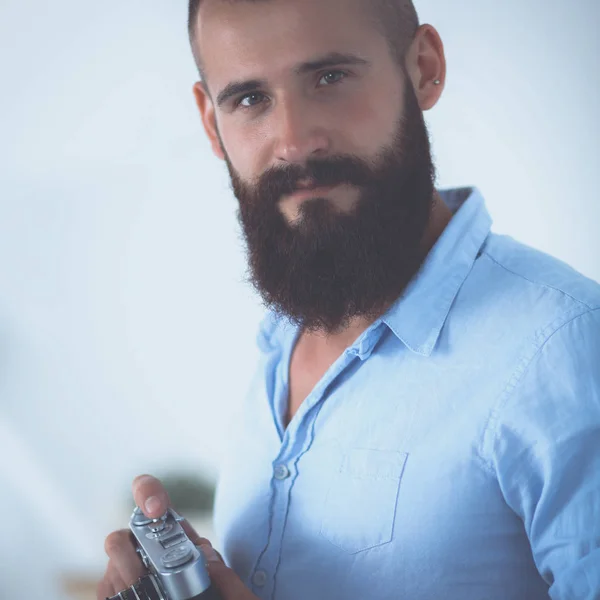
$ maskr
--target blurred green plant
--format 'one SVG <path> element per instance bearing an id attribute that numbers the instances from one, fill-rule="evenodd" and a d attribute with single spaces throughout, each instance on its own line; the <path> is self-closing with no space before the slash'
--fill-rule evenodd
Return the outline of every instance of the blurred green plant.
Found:
<path id="1" fill-rule="evenodd" d="M 193 473 L 173 472 L 162 475 L 161 480 L 168 492 L 173 506 L 177 510 L 184 514 L 197 513 L 212 513 L 214 505 L 215 493 L 215 484 Z"/>
<path id="2" fill-rule="evenodd" d="M 215 484 L 207 479 L 194 473 L 173 471 L 160 474 L 158 477 L 166 489 L 171 500 L 172 507 L 178 512 L 184 515 L 196 514 L 200 513 L 204 516 L 209 516 L 213 511 L 215 495 Z"/>

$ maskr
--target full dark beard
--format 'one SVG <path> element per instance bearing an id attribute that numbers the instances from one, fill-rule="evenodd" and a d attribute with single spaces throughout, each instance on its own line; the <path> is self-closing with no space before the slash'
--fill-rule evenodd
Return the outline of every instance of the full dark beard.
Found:
<path id="1" fill-rule="evenodd" d="M 393 143 L 381 152 L 374 163 L 354 156 L 342 156 L 308 160 L 305 166 L 291 164 L 267 170 L 254 185 L 243 182 L 227 157 L 233 190 L 240 203 L 238 214 L 248 249 L 250 281 L 261 295 L 266 306 L 309 331 L 319 330 L 331 335 L 346 327 L 352 317 L 378 318 L 402 293 L 418 271 L 423 259 L 422 242 L 431 212 L 435 174 L 426 126 L 412 87 L 407 85 L 404 118 L 398 123 Z M 301 180 L 309 180 L 319 187 L 340 184 L 355 185 L 360 192 L 358 203 L 349 213 L 340 212 L 325 198 L 312 199 L 301 204 L 299 221 L 289 224 L 277 205 L 281 198 L 297 190 Z"/>

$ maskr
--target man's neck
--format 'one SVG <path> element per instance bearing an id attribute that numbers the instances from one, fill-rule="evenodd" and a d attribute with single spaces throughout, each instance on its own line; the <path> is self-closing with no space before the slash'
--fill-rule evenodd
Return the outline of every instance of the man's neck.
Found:
<path id="1" fill-rule="evenodd" d="M 327 355 L 339 356 L 358 339 L 358 337 L 377 319 L 362 317 L 352 318 L 346 328 L 334 334 L 317 331 L 313 332 L 303 332 L 301 336 L 303 343 L 311 348 L 315 355 L 329 356 Z M 434 191 L 433 204 L 428 224 L 422 240 L 423 256 L 428 254 L 439 238 L 452 218 L 452 213 L 437 191 Z M 385 307 L 381 314 L 388 310 L 391 305 Z"/>

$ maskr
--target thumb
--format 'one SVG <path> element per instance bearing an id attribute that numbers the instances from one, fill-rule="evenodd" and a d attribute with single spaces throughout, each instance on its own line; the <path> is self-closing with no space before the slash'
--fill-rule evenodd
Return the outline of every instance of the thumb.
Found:
<path id="1" fill-rule="evenodd" d="M 222 600 L 250 600 L 256 598 L 232 569 L 226 566 L 219 554 L 209 544 L 203 544 L 200 546 L 205 557 L 210 578 L 212 583 L 220 593 Z"/>

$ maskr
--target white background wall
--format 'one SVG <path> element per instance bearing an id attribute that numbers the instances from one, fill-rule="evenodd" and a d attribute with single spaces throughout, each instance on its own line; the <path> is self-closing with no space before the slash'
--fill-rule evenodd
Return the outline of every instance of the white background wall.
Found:
<path id="1" fill-rule="evenodd" d="M 225 168 L 209 152 L 190 92 L 196 75 L 186 39 L 186 1 L 132 0 L 105 3 L 76 0 L 0 0 L 0 473 L 0 508 L 4 541 L 0 548 L 0 598 L 56 599 L 65 597 L 57 591 L 56 572 L 75 568 L 98 574 L 104 569 L 103 539 L 110 530 L 124 526 L 124 506 L 132 477 L 141 472 L 159 473 L 173 465 L 216 475 L 231 412 L 242 398 L 256 361 L 255 334 L 262 312 L 258 299 L 244 282 L 245 263 Z M 600 211 L 596 183 L 600 164 L 599 0 L 459 0 L 420 0 L 421 19 L 437 26 L 445 42 L 449 65 L 447 90 L 441 104 L 428 114 L 441 186 L 475 184 L 484 192 L 497 229 L 557 256 L 600 281 Z"/>

